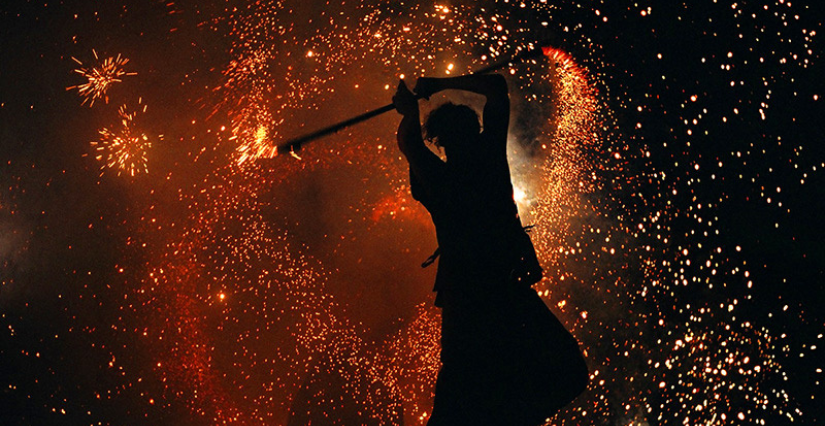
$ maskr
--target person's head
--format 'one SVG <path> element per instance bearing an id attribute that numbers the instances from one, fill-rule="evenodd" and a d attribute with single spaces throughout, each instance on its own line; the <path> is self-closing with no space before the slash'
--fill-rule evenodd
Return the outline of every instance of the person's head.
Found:
<path id="1" fill-rule="evenodd" d="M 444 148 L 448 156 L 450 151 L 457 151 L 476 140 L 480 132 L 480 126 L 478 114 L 471 108 L 465 105 L 458 105 L 448 102 L 434 109 L 428 116 L 424 125 L 426 139 Z"/>

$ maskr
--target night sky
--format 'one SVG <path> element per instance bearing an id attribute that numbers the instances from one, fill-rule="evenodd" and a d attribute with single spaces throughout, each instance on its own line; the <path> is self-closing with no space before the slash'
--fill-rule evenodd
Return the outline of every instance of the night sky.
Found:
<path id="1" fill-rule="evenodd" d="M 535 289 L 582 344 L 592 374 L 589 389 L 549 423 L 555 425 L 821 425 L 825 420 L 825 308 L 825 172 L 824 14 L 816 1 L 478 1 L 359 1 L 325 4 L 319 1 L 39 1 L 5 0 L 0 13 L 0 425 L 405 424 L 425 424 L 438 365 L 439 313 L 432 305 L 434 268 L 419 268 L 437 246 L 429 216 L 409 195 L 407 166 L 394 144 L 399 116 L 392 112 L 313 143 L 293 155 L 273 156 L 276 143 L 389 103 L 398 78 L 462 75 L 549 41 L 547 56 L 506 67 L 513 109 L 508 152 L 518 204 L 547 274 Z M 478 105 L 478 98 L 448 91 L 423 109 L 448 99 Z"/>

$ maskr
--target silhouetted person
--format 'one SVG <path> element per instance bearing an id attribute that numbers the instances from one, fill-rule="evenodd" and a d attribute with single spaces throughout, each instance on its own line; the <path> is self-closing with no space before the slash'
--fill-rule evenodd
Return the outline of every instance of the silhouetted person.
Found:
<path id="1" fill-rule="evenodd" d="M 403 117 L 398 129 L 398 146 L 409 162 L 412 196 L 427 208 L 435 226 L 439 250 L 428 262 L 440 255 L 434 290 L 437 294 L 435 304 L 442 309 L 441 367 L 436 384 L 434 406 L 427 426 L 494 425 L 511 426 L 540 424 L 583 391 L 588 378 L 587 369 L 576 342 L 546 307 L 531 286 L 541 279 L 542 271 L 532 244 L 520 221 L 514 200 L 506 149 L 510 105 L 506 81 L 501 75 L 473 75 L 451 78 L 419 78 L 415 88 L 416 95 L 428 99 L 433 94 L 446 89 L 464 90 L 484 95 L 483 128 L 475 111 L 467 106 L 447 103 L 430 112 L 424 129 L 428 140 L 443 148 L 447 160 L 443 161 L 424 145 L 418 102 L 402 80 L 393 99 L 396 109 Z"/>

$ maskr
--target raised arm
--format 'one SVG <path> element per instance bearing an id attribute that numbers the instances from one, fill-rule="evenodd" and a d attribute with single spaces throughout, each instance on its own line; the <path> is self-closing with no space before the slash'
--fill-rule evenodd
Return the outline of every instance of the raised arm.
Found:
<path id="1" fill-rule="evenodd" d="M 399 148 L 409 163 L 411 172 L 417 180 L 425 184 L 433 184 L 437 182 L 439 174 L 444 164 L 436 155 L 425 146 L 422 136 L 419 107 L 417 98 L 409 90 L 403 80 L 400 80 L 393 101 L 398 112 L 403 116 L 397 131 L 397 141 Z"/>
<path id="2" fill-rule="evenodd" d="M 418 79 L 415 89 L 417 95 L 428 99 L 433 94 L 447 89 L 464 90 L 480 94 L 486 97 L 486 101 L 483 112 L 483 131 L 495 138 L 506 140 L 509 121 L 510 104 L 507 83 L 503 76 L 496 74 L 478 74 L 445 78 L 431 78 L 423 77 Z"/>

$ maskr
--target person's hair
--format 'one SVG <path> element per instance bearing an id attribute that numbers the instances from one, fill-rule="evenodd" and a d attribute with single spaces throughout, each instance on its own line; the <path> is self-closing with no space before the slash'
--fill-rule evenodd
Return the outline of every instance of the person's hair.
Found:
<path id="1" fill-rule="evenodd" d="M 453 141 L 459 141 L 476 136 L 480 133 L 480 128 L 479 117 L 475 110 L 465 105 L 457 105 L 450 102 L 441 105 L 429 113 L 424 126 L 425 138 L 430 141 L 440 146 Z"/>

